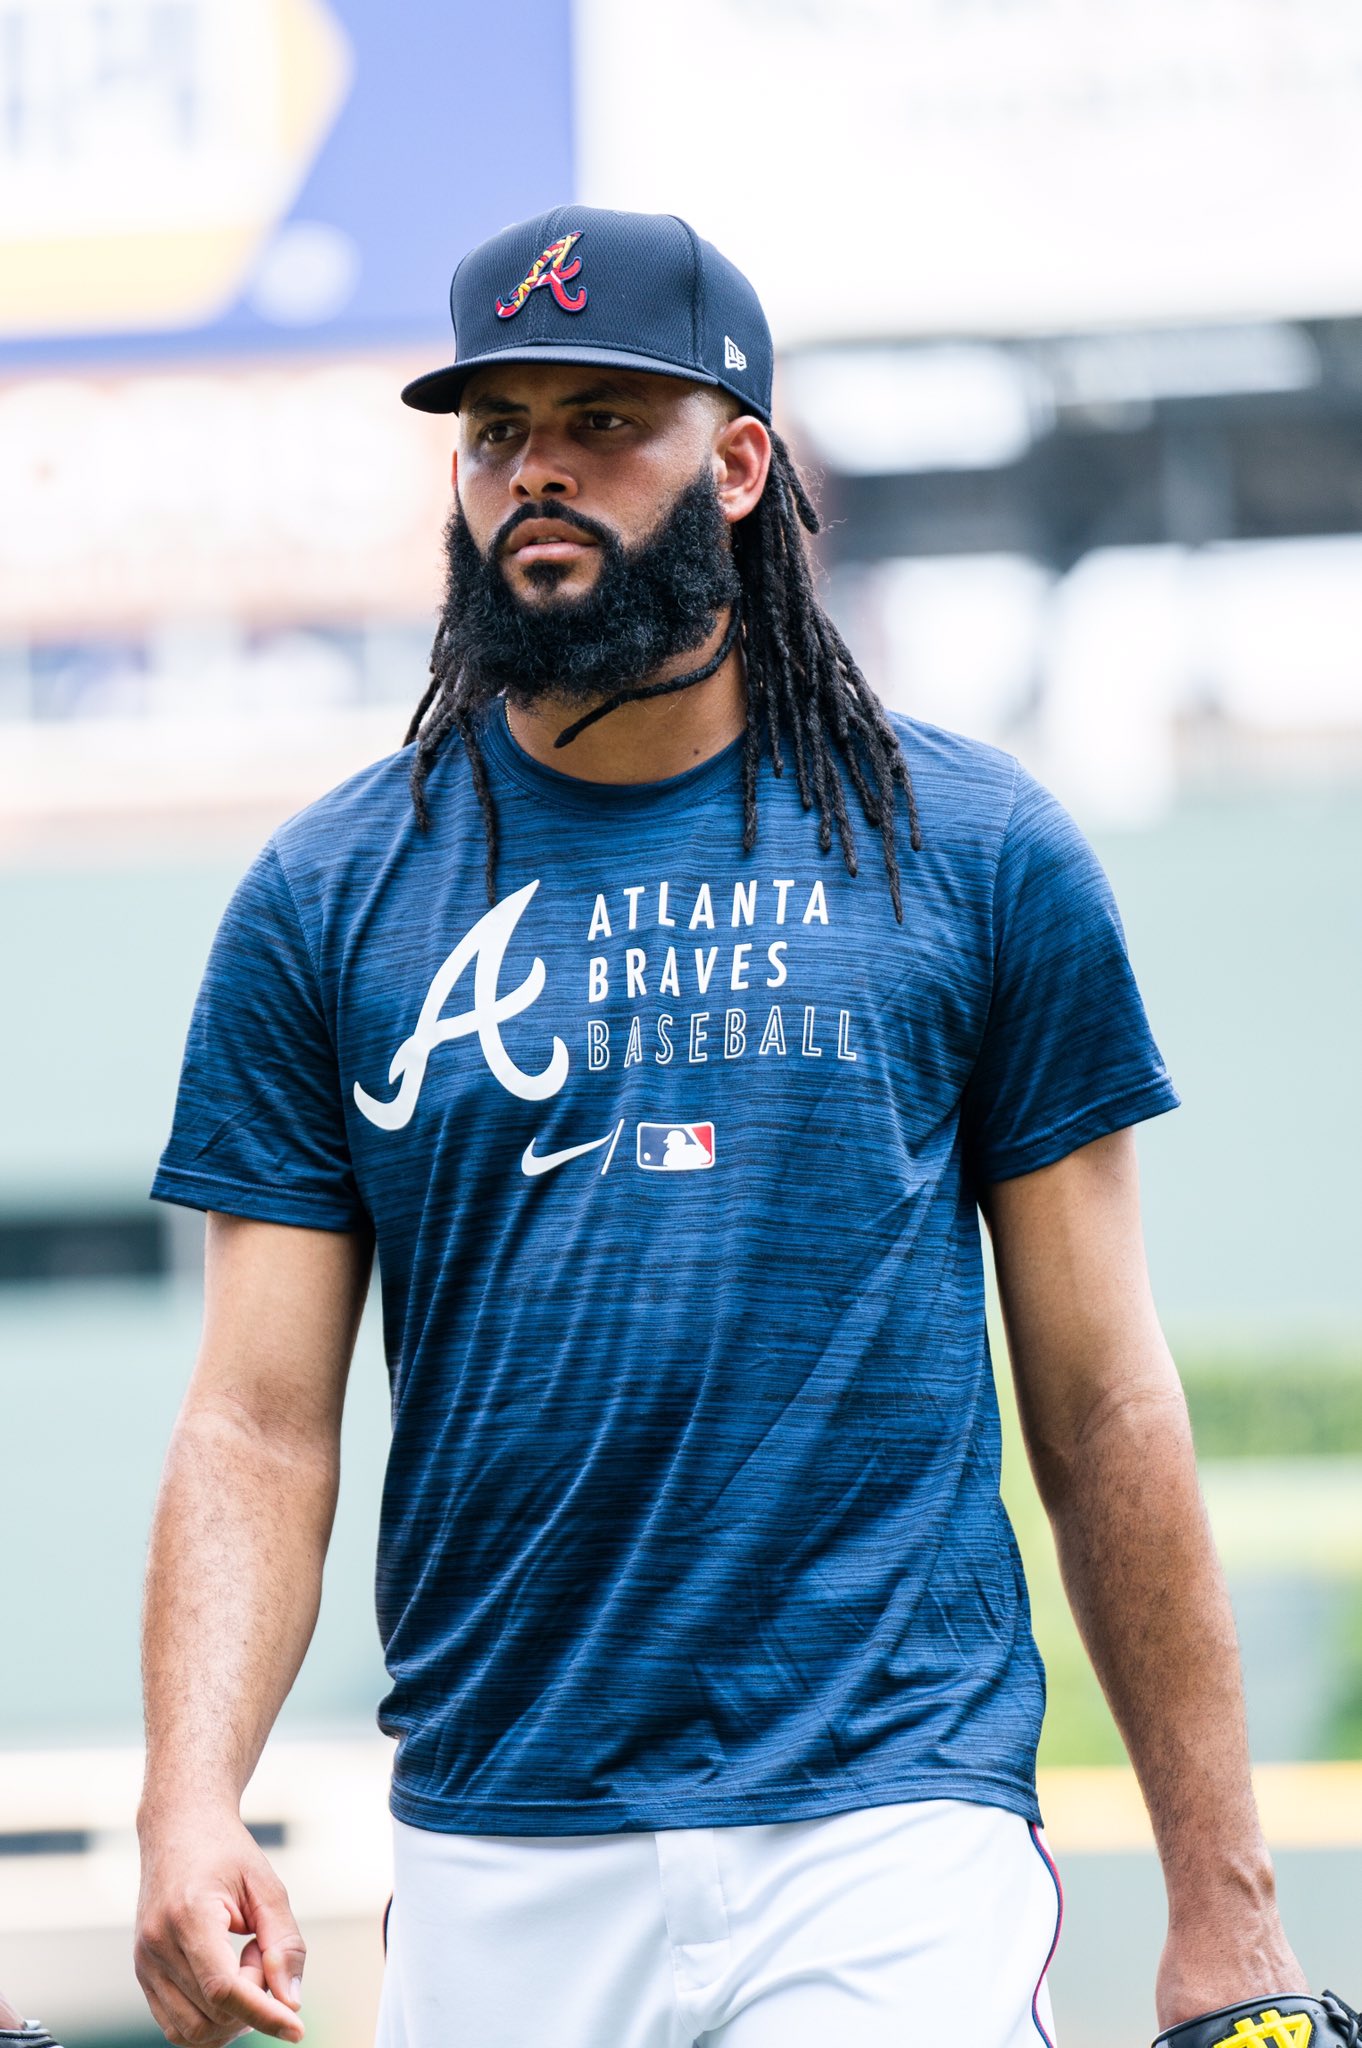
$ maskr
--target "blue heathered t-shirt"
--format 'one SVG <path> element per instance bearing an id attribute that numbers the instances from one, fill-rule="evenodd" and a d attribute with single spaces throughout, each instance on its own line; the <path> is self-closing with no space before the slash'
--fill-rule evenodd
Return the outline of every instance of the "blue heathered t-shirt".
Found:
<path id="1" fill-rule="evenodd" d="M 906 1799 L 953 1796 L 1037 1817 L 1033 1765 L 1045 1692 L 1016 1545 L 999 1498 L 999 1428 L 985 1326 L 977 1192 L 1174 1105 L 1099 863 L 1064 811 L 1003 752 L 898 719 L 922 814 L 923 851 L 902 846 L 904 923 L 896 924 L 875 834 L 860 824 L 860 875 L 820 848 L 792 776 L 760 772 L 756 849 L 741 852 L 740 743 L 671 780 L 621 788 L 557 775 L 520 751 L 496 706 L 483 737 L 498 826 L 497 906 L 486 902 L 484 828 L 463 749 L 451 748 L 432 771 L 428 834 L 413 822 L 407 749 L 359 774 L 280 828 L 223 917 L 190 1029 L 173 1131 L 153 1189 L 160 1198 L 286 1224 L 375 1233 L 394 1426 L 378 1546 L 377 1612 L 392 1683 L 379 1720 L 398 1740 L 392 1806 L 403 1821 L 444 1831 L 550 1833 L 783 1821 Z"/>

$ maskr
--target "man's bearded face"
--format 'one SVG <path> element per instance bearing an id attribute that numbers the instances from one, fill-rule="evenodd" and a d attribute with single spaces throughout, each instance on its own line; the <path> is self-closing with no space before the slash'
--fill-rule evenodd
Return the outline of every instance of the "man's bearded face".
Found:
<path id="1" fill-rule="evenodd" d="M 641 683 L 674 658 L 701 647 L 739 592 L 729 533 L 708 467 L 679 495 L 652 534 L 628 549 L 611 528 L 553 501 L 523 504 L 501 525 L 486 555 L 476 546 L 457 499 L 446 528 L 447 586 L 442 622 L 449 651 L 488 696 L 501 692 L 517 707 L 527 708 L 548 697 L 585 705 Z M 553 560 L 531 561 L 518 571 L 534 594 L 524 598 L 511 588 L 504 564 L 507 545 L 528 522 L 549 520 L 580 532 L 599 548 L 599 569 L 589 589 L 582 595 L 557 594 L 566 570 Z"/>

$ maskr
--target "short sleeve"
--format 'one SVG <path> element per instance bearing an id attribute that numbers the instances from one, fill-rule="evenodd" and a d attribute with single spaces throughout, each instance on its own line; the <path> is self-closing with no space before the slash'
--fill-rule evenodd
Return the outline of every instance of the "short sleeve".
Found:
<path id="1" fill-rule="evenodd" d="M 151 1188 L 153 1198 L 267 1221 L 337 1230 L 357 1228 L 365 1221 L 349 1153 L 335 1051 L 316 977 L 287 877 L 272 844 L 260 855 L 235 892 L 218 929 L 191 1019 L 170 1137 Z"/>
<path id="2" fill-rule="evenodd" d="M 984 1037 L 962 1104 L 966 1158 L 975 1185 L 1016 1177 L 1053 1163 L 1096 1138 L 1176 1107 L 1179 1100 L 1151 1033 L 1108 881 L 1092 849 L 1059 802 L 1020 769 L 1010 818 L 1000 852 L 993 904 L 994 980 Z"/>

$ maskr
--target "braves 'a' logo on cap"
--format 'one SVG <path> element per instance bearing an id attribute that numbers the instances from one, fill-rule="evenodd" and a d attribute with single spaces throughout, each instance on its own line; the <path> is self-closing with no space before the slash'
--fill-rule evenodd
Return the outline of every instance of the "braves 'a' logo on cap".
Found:
<path id="1" fill-rule="evenodd" d="M 497 315 L 503 319 L 512 318 L 520 311 L 533 291 L 545 285 L 549 287 L 558 306 L 565 312 L 574 313 L 582 311 L 587 303 L 587 288 L 583 285 L 574 296 L 566 291 L 566 284 L 580 272 L 582 266 L 580 257 L 568 263 L 567 259 L 574 245 L 581 237 L 581 230 L 563 236 L 548 246 L 537 259 L 509 297 L 496 301 Z"/>

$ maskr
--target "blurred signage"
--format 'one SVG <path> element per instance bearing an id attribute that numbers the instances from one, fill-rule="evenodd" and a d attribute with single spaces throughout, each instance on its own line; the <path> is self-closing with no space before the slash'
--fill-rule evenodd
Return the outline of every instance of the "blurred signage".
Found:
<path id="1" fill-rule="evenodd" d="M 519 0 L 511 30 L 473 0 L 402 11 L 377 0 L 0 0 L 0 336 L 18 360 L 107 351 L 113 338 L 212 349 L 277 346 L 289 336 L 354 344 L 440 331 L 453 264 L 472 241 L 571 193 L 570 0 Z M 534 131 L 508 139 L 507 116 L 532 106 Z"/>
<path id="2" fill-rule="evenodd" d="M 81 0 L 29 0 L 6 10 L 7 120 L 0 189 L 0 327 L 14 335 L 203 325 L 225 310 L 304 179 L 350 85 L 350 46 L 324 0 L 136 0 L 136 4 L 94 6 Z"/>
<path id="3" fill-rule="evenodd" d="M 1353 201 L 1362 187 L 1362 7 L 1350 0 L 980 0 L 685 0 L 638 8 L 632 0 L 577 0 L 581 197 L 586 201 L 679 211 L 747 270 L 763 296 L 779 343 L 933 334 L 1051 332 L 1095 326 L 1362 311 Z M 695 147 L 694 114 L 722 77 L 759 81 L 760 118 L 725 121 L 712 148 Z M 638 94 L 631 80 L 665 74 L 666 94 Z"/>
<path id="4" fill-rule="evenodd" d="M 0 392 L 0 639 L 75 639 L 99 633 L 142 630 L 163 617 L 333 621 L 434 616 L 444 566 L 440 537 L 449 502 L 451 423 L 404 408 L 397 396 L 403 381 L 429 364 L 421 357 L 12 380 Z"/>

